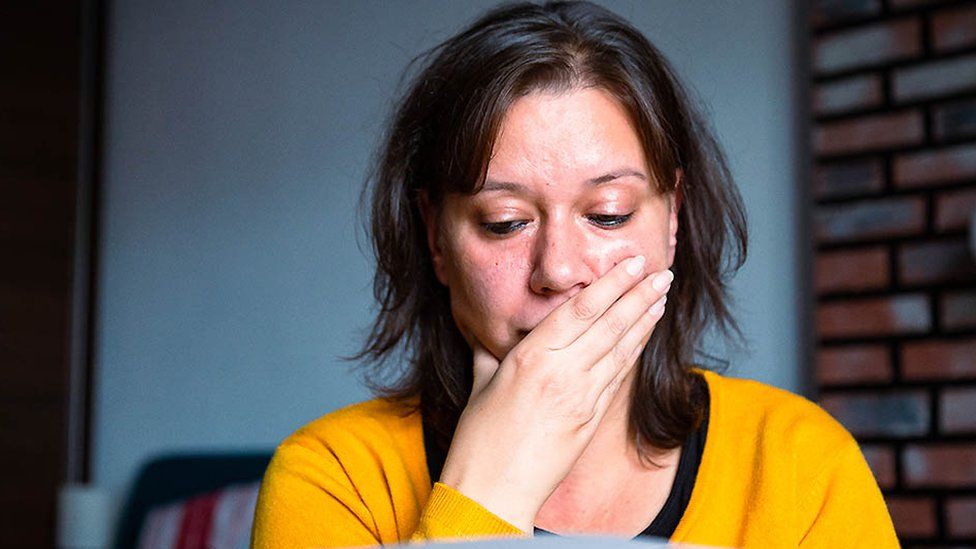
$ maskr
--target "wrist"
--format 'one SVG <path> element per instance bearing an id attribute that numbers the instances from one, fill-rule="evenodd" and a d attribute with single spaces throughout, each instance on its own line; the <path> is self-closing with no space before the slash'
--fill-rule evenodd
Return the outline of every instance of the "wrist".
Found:
<path id="1" fill-rule="evenodd" d="M 524 532 L 531 534 L 536 516 L 542 503 L 536 504 L 531 498 L 517 490 L 507 486 L 502 483 L 485 479 L 473 478 L 469 475 L 454 475 L 446 466 L 439 482 L 453 489 L 495 515 Z"/>

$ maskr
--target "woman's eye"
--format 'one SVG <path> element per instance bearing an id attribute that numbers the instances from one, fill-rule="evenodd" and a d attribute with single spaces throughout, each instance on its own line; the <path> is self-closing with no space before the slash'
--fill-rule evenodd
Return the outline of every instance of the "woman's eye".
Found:
<path id="1" fill-rule="evenodd" d="M 515 232 L 528 224 L 528 221 L 516 220 L 512 221 L 485 223 L 480 224 L 485 230 L 493 235 L 502 236 L 510 234 Z M 622 215 L 592 214 L 587 217 L 591 222 L 601 227 L 608 228 L 613 228 L 621 225 L 625 223 L 632 217 L 633 213 Z"/>
<path id="2" fill-rule="evenodd" d="M 594 223 L 602 227 L 613 227 L 621 225 L 627 222 L 632 217 L 633 213 L 622 215 L 610 215 L 598 214 L 587 216 Z"/>
<path id="3" fill-rule="evenodd" d="M 527 224 L 527 221 L 511 221 L 488 223 L 482 223 L 481 225 L 490 233 L 496 235 L 505 235 L 511 233 Z"/>

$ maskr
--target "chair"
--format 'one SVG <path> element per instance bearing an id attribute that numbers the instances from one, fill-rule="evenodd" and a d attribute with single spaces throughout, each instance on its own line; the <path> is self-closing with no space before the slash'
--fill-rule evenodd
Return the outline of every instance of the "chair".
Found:
<path id="1" fill-rule="evenodd" d="M 117 527 L 114 548 L 127 549 L 137 547 L 141 531 L 148 514 L 155 508 L 218 490 L 232 485 L 260 481 L 272 456 L 272 452 L 253 452 L 247 453 L 199 454 L 173 454 L 157 457 L 143 466 L 129 495 Z"/>

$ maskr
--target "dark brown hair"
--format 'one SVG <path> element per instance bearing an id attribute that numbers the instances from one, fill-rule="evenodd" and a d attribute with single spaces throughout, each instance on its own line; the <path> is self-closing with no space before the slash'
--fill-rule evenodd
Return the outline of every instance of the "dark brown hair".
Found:
<path id="1" fill-rule="evenodd" d="M 371 233 L 376 262 L 373 290 L 380 307 L 368 338 L 356 358 L 373 366 L 366 382 L 380 396 L 408 401 L 416 399 L 445 446 L 470 395 L 472 380 L 472 353 L 453 321 L 449 292 L 435 277 L 417 196 L 423 190 L 437 207 L 447 193 L 476 193 L 483 184 L 494 142 L 507 108 L 520 97 L 538 90 L 557 92 L 586 87 L 603 89 L 621 103 L 632 119 L 661 192 L 674 192 L 676 168 L 682 170 L 678 239 L 667 313 L 659 322 L 642 355 L 630 409 L 630 425 L 639 442 L 667 450 L 678 446 L 701 422 L 705 383 L 690 370 L 705 329 L 713 324 L 727 336 L 741 336 L 727 305 L 726 280 L 745 261 L 747 232 L 743 207 L 722 153 L 705 120 L 692 103 L 667 62 L 639 31 L 610 11 L 587 2 L 552 2 L 541 5 L 526 3 L 503 5 L 488 12 L 466 29 L 413 60 L 422 66 L 395 110 L 363 199 L 371 195 Z"/>

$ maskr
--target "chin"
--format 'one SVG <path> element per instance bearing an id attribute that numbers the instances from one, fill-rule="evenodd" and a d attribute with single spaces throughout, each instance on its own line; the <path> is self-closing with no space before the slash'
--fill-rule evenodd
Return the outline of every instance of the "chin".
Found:
<path id="1" fill-rule="evenodd" d="M 496 341 L 492 351 L 498 360 L 502 362 L 507 355 L 525 336 L 529 332 L 519 331 L 512 336 L 505 339 Z"/>

